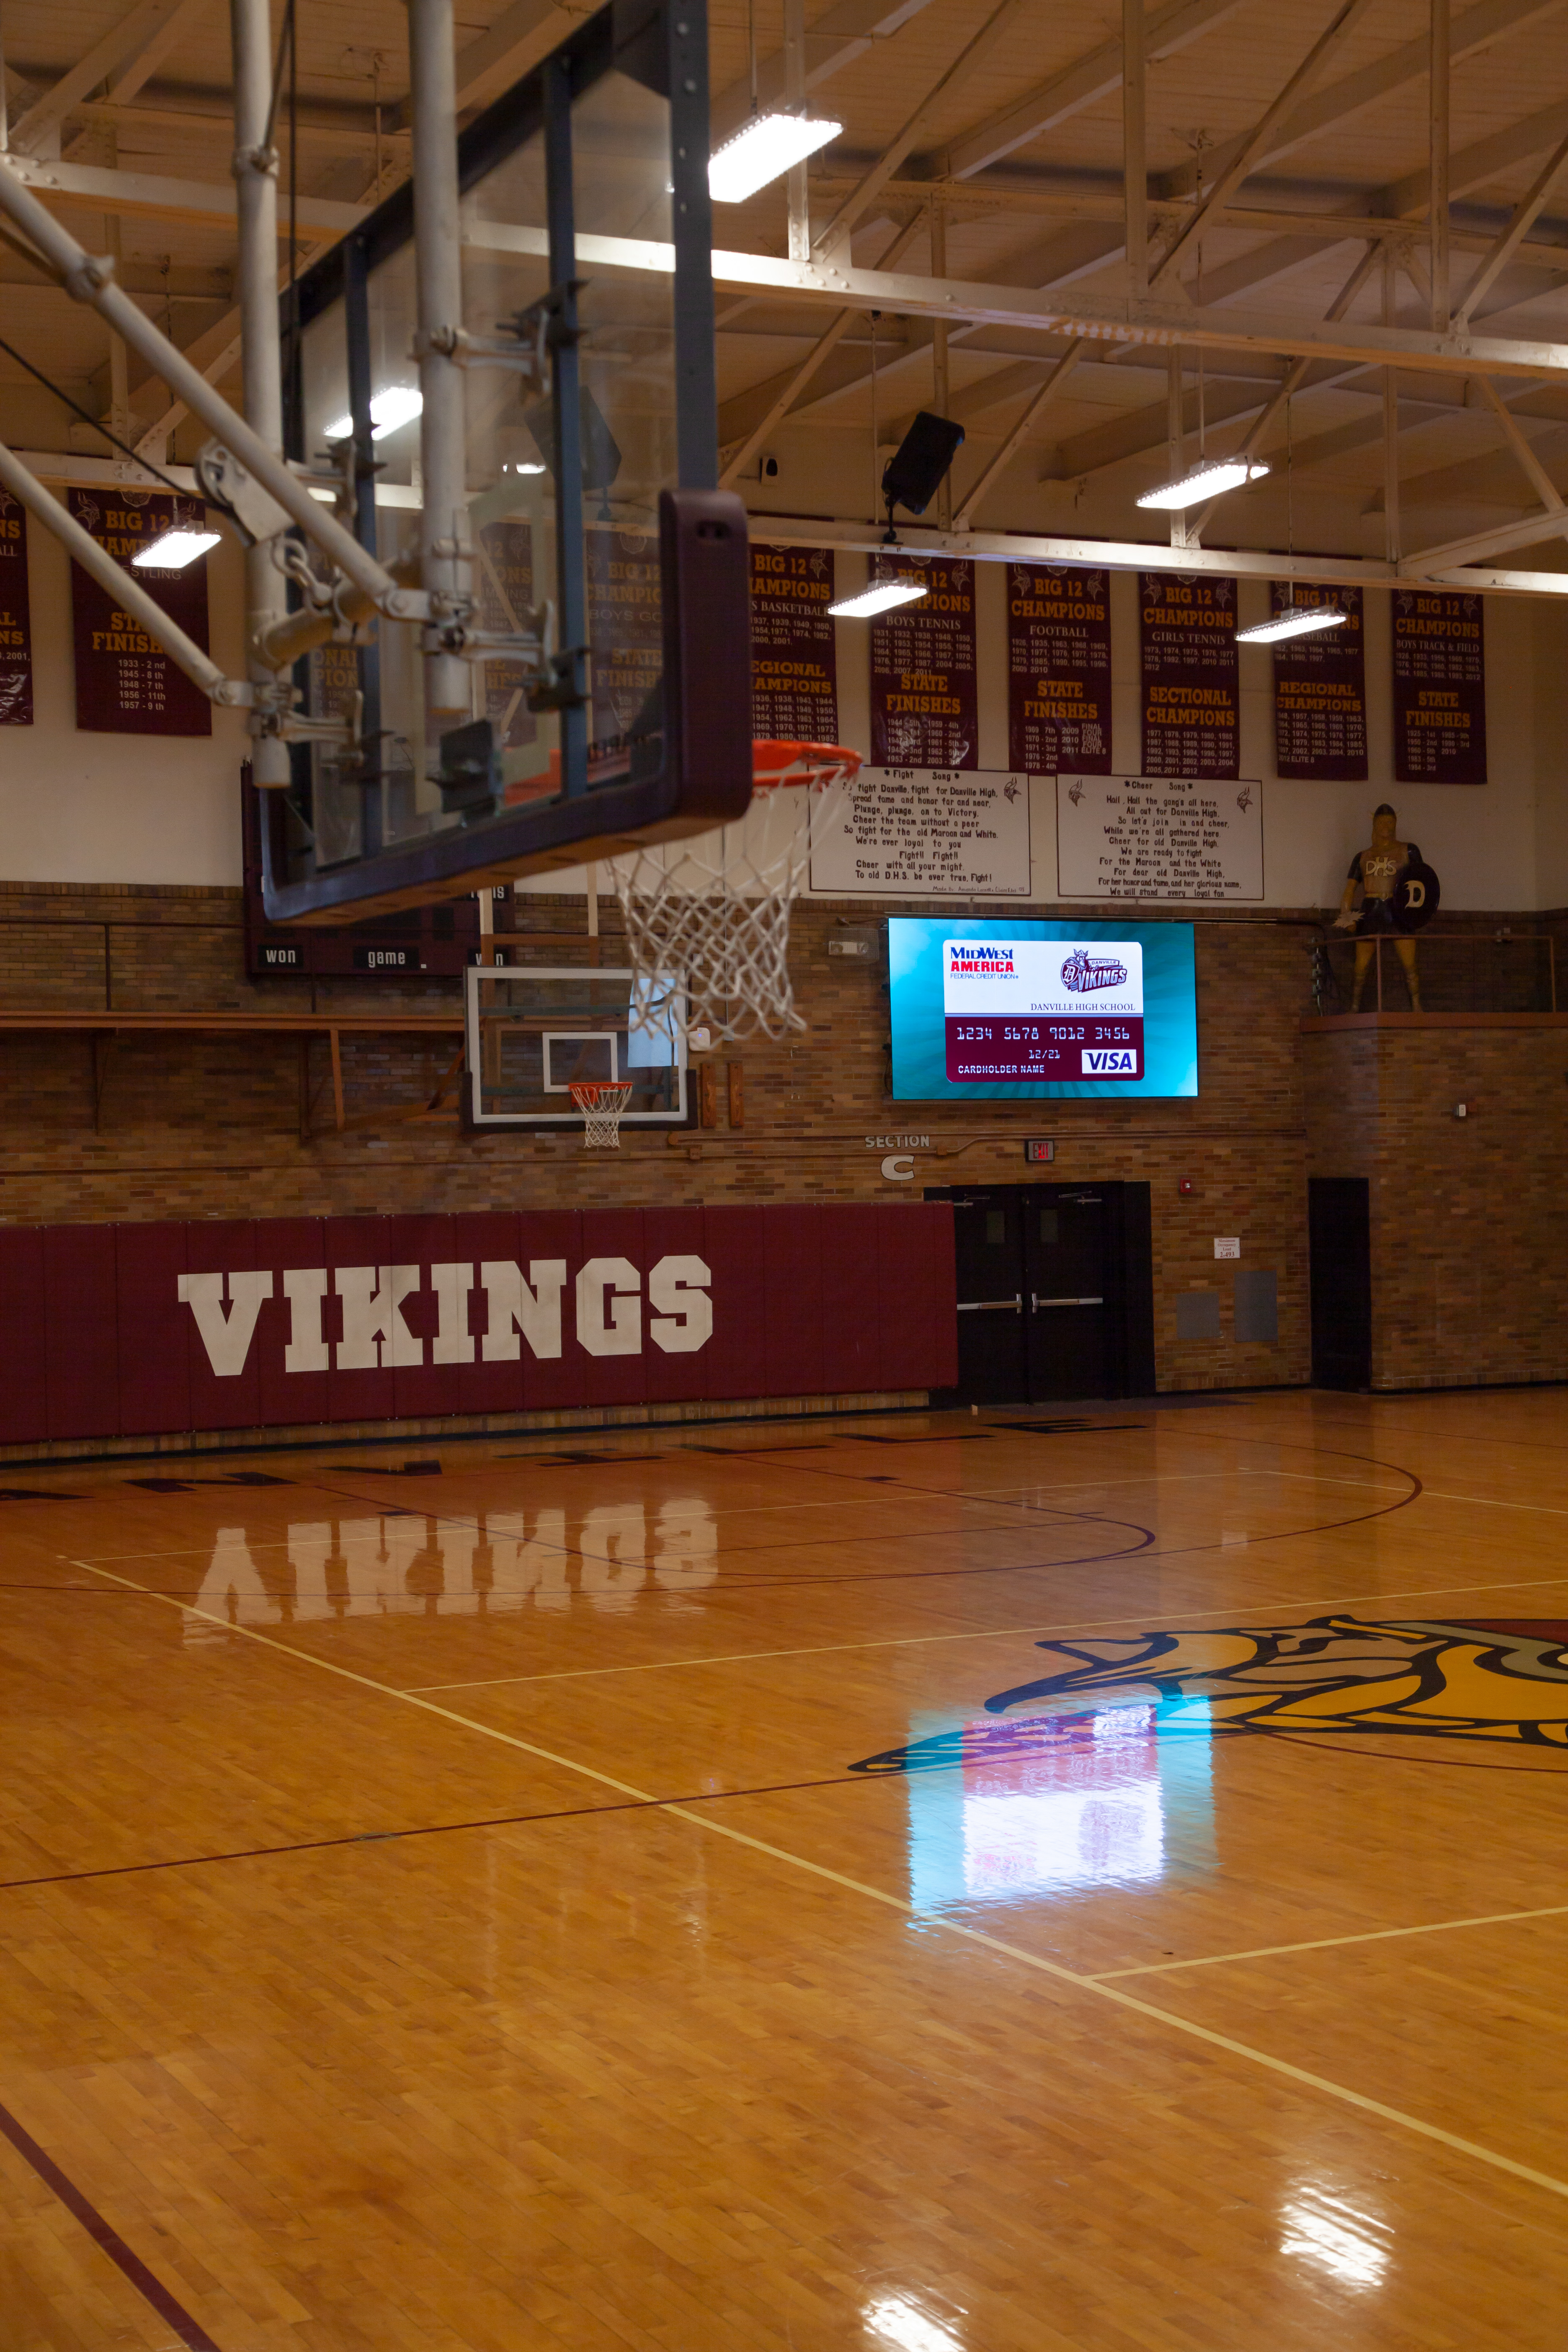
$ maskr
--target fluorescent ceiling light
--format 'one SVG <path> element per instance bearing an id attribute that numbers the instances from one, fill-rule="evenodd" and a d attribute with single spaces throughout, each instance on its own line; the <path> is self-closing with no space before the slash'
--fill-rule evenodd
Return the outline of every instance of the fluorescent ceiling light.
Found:
<path id="1" fill-rule="evenodd" d="M 132 558 L 133 568 L 155 568 L 166 570 L 181 570 L 218 542 L 219 533 L 211 531 L 175 528 L 168 530 Z"/>
<path id="2" fill-rule="evenodd" d="M 1141 509 L 1184 509 L 1219 494 L 1267 475 L 1270 468 L 1261 463 L 1237 458 L 1201 465 L 1184 476 L 1141 496 L 1136 502 Z"/>
<path id="3" fill-rule="evenodd" d="M 742 203 L 838 135 L 843 126 L 839 121 L 777 112 L 753 115 L 742 129 L 710 155 L 709 174 L 710 199 L 722 203 Z"/>
<path id="4" fill-rule="evenodd" d="M 519 476 L 537 476 L 544 474 L 547 469 L 542 462 L 519 461 L 504 463 L 501 470 Z"/>
<path id="5" fill-rule="evenodd" d="M 1348 616 L 1344 610 L 1330 606 L 1290 606 L 1264 624 L 1237 633 L 1237 643 L 1266 644 L 1343 625 Z"/>
<path id="6" fill-rule="evenodd" d="M 419 416 L 423 406 L 422 394 L 416 386 L 393 385 L 374 395 L 371 404 L 373 439 L 378 441 Z M 339 441 L 350 437 L 353 430 L 352 415 L 346 413 L 324 428 L 328 441 Z"/>
<path id="7" fill-rule="evenodd" d="M 830 605 L 828 610 L 831 616 L 852 618 L 870 617 L 888 610 L 925 597 L 929 592 L 924 585 L 913 582 L 890 580 L 879 583 L 860 593 Z"/>

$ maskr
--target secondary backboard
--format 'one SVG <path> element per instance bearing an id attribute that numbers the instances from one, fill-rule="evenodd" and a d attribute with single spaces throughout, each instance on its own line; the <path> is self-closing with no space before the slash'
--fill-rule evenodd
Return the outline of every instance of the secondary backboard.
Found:
<path id="1" fill-rule="evenodd" d="M 534 629 L 548 604 L 556 686 L 542 699 L 514 651 L 473 660 L 470 720 L 426 739 L 417 630 L 382 623 L 375 647 L 329 646 L 311 657 L 307 689 L 314 710 L 362 712 L 358 758 L 319 745 L 299 757 L 292 792 L 274 796 L 268 833 L 267 915 L 273 922 L 343 922 L 706 830 L 742 814 L 751 792 L 749 564 L 742 502 L 717 488 L 705 11 L 648 0 L 615 0 L 459 134 L 468 506 L 478 629 L 497 634 Z M 306 273 L 283 313 L 291 346 L 291 454 L 324 470 L 349 452 L 356 486 L 353 528 L 386 562 L 417 553 L 422 520 L 413 194 L 405 185 Z"/>
<path id="2" fill-rule="evenodd" d="M 467 974 L 467 1116 L 473 1128 L 568 1128 L 583 1124 L 569 1090 L 574 1081 L 629 1081 L 632 1088 L 622 1124 L 679 1126 L 687 1119 L 687 1037 L 685 993 L 679 979 L 645 981 L 628 969 L 474 967 Z"/>

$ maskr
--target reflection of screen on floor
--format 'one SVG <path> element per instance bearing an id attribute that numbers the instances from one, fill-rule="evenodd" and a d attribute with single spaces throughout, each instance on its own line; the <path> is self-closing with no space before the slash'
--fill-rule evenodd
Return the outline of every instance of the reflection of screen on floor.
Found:
<path id="1" fill-rule="evenodd" d="M 1177 923 L 1006 922 L 897 918 L 889 921 L 894 1098 L 919 1100 L 995 1097 L 1025 1100 L 1100 1094 L 1164 1097 L 1197 1093 L 1193 926 Z"/>

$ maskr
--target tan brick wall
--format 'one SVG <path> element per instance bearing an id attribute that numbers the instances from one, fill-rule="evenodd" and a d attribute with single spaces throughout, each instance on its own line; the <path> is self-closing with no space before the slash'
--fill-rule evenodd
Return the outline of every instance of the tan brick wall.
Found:
<path id="1" fill-rule="evenodd" d="M 1443 1031 L 1302 1038 L 1312 932 L 1267 918 L 1197 923 L 1201 1095 L 1194 1101 L 1012 1107 L 896 1106 L 888 1098 L 887 1004 L 881 969 L 826 956 L 826 939 L 839 919 L 867 920 L 867 908 L 798 907 L 791 967 L 808 1030 L 792 1043 L 744 1045 L 745 1126 L 710 1132 L 627 1136 L 618 1155 L 584 1155 L 574 1137 L 466 1136 L 455 1120 L 334 1133 L 325 1045 L 309 1049 L 315 1133 L 300 1140 L 300 1050 L 294 1037 L 125 1035 L 110 1060 L 95 1132 L 91 1045 L 81 1033 L 1 1037 L 0 1216 L 21 1222 L 900 1197 L 867 1139 L 892 1131 L 929 1133 L 912 1186 L 1133 1178 L 1152 1185 L 1158 1382 L 1171 1390 L 1303 1381 L 1308 1376 L 1307 1173 L 1375 1175 L 1374 1251 L 1380 1293 L 1377 1384 L 1568 1376 L 1557 1298 L 1567 1053 L 1549 1032 Z M 244 978 L 238 892 L 0 886 L 0 1008 L 105 1009 L 118 1009 L 455 1008 L 457 982 L 316 982 Z M 346 1040 L 344 1072 L 351 1116 L 429 1094 L 451 1051 L 445 1040 Z M 1280 1284 L 1280 1341 L 1272 1347 L 1234 1341 L 1231 1265 L 1213 1258 L 1215 1234 L 1241 1239 L 1241 1269 L 1273 1267 Z M 1221 1338 L 1178 1341 L 1176 1297 L 1194 1286 L 1219 1292 Z M 581 925 L 582 901 L 528 900 L 520 922 L 563 930 Z M 1022 1141 L 1036 1133 L 1056 1138 L 1056 1164 L 1030 1170 Z M 1467 1126 L 1451 1120 L 1452 1103 L 1473 1095 L 1480 1108 Z M 528 959 L 570 963 L 577 951 L 549 947 Z"/>
<path id="2" fill-rule="evenodd" d="M 1568 1378 L 1568 1030 L 1418 1027 L 1320 1034 L 1303 1038 L 1310 1174 L 1367 1177 L 1371 1183 L 1373 1388 L 1391 1390 Z M 1469 1109 L 1464 1121 L 1453 1116 L 1460 1101 Z"/>

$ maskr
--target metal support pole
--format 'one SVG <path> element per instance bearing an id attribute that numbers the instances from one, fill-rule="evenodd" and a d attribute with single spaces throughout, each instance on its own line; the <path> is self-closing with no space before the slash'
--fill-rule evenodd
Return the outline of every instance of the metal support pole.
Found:
<path id="1" fill-rule="evenodd" d="M 199 418 L 342 572 L 389 615 L 405 619 L 425 618 L 425 603 L 419 593 L 400 588 L 389 572 L 368 557 L 348 532 L 323 509 L 198 370 L 115 283 L 108 257 L 89 256 L 6 163 L 0 162 L 0 211 L 22 232 L 73 299 L 91 305 L 163 381 L 169 392 Z"/>
<path id="2" fill-rule="evenodd" d="M 126 571 L 68 512 L 5 445 L 0 444 L 0 481 L 40 523 L 63 541 L 73 562 L 85 571 L 147 635 L 160 644 L 204 695 L 219 706 L 235 707 L 248 699 L 248 688 L 228 679 L 221 668 L 166 614 L 132 572 Z"/>
<path id="3" fill-rule="evenodd" d="M 1184 370 L 1180 349 L 1173 345 L 1167 353 L 1167 425 L 1169 479 L 1179 480 L 1184 470 Z M 1188 544 L 1187 519 L 1184 509 L 1173 509 L 1170 513 L 1170 545 L 1178 549 Z"/>
<path id="4" fill-rule="evenodd" d="M 1450 225 L 1449 215 L 1450 96 L 1450 0 L 1430 0 L 1429 118 L 1429 220 L 1432 331 L 1447 334 L 1450 321 Z"/>
<path id="5" fill-rule="evenodd" d="M 937 321 L 932 333 L 933 381 L 933 405 L 937 415 L 947 415 L 950 394 L 949 331 L 945 321 Z M 942 279 L 947 276 L 947 212 L 940 197 L 931 202 L 930 216 L 930 261 L 932 278 Z M 938 491 L 938 527 L 944 531 L 951 530 L 952 521 L 952 468 L 943 475 Z"/>
<path id="6" fill-rule="evenodd" d="M 270 95 L 269 22 L 267 0 L 229 0 L 234 84 L 234 176 L 237 187 L 243 402 L 247 422 L 280 463 L 283 457 L 281 352 L 277 291 L 277 151 L 267 143 Z M 268 544 L 246 551 L 247 670 L 254 683 L 268 682 L 274 672 L 258 651 L 258 640 L 287 614 L 287 588 Z M 257 734 L 252 742 L 252 777 L 258 788 L 288 788 L 291 776 L 289 745 L 274 734 Z"/>
<path id="7" fill-rule="evenodd" d="M 1391 366 L 1383 372 L 1385 545 L 1385 559 L 1393 565 L 1400 561 L 1399 469 L 1398 465 L 1398 401 L 1395 372 Z M 1394 324 L 1395 305 L 1396 259 L 1392 244 L 1385 244 L 1383 256 L 1383 320 L 1385 326 Z"/>
<path id="8" fill-rule="evenodd" d="M 784 54 L 785 109 L 791 115 L 805 113 L 805 0 L 784 0 Z M 811 243 L 807 162 L 795 165 L 787 175 L 788 250 L 791 260 L 810 261 Z"/>
<path id="9" fill-rule="evenodd" d="M 425 636 L 425 702 L 431 749 L 442 731 L 471 715 L 471 685 L 467 665 L 446 648 L 444 625 L 465 618 L 470 599 L 472 557 L 466 491 L 465 378 L 456 358 L 462 317 L 462 292 L 453 0 L 409 0 L 417 352 L 423 406 L 420 425 L 423 506 L 421 529 L 422 580 L 433 604 Z"/>
<path id="10" fill-rule="evenodd" d="M 359 542 L 374 556 L 377 551 L 371 342 L 367 257 L 363 239 L 355 235 L 344 246 L 342 280 L 349 404 L 353 441 L 353 525 Z M 362 700 L 361 772 L 362 855 L 374 856 L 384 846 L 386 816 L 383 757 L 379 646 L 374 643 L 357 649 L 356 671 Z"/>
<path id="11" fill-rule="evenodd" d="M 1146 132 L 1146 85 L 1143 0 L 1122 0 L 1122 118 L 1126 258 L 1130 298 L 1137 301 L 1146 296 L 1149 289 Z"/>

